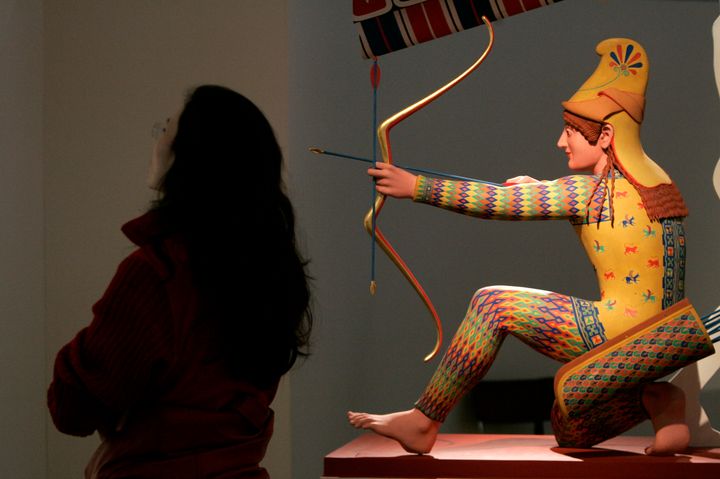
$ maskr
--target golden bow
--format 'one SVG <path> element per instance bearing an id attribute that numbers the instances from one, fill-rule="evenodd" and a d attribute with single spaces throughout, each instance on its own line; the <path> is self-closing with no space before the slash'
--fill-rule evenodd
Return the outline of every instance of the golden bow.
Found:
<path id="1" fill-rule="evenodd" d="M 377 220 L 385 201 L 385 196 L 378 193 L 375 199 L 373 207 L 368 211 L 364 218 L 364 227 L 387 255 L 400 270 L 416 291 L 430 312 L 434 320 L 437 334 L 434 349 L 423 359 L 427 362 L 432 359 L 438 352 L 442 342 L 442 326 L 441 321 L 433 304 L 423 288 L 409 268 L 396 251 L 390 244 L 377 226 Z M 494 41 L 494 31 L 487 17 L 483 16 L 482 19 L 488 28 L 489 38 L 488 44 L 482 55 L 469 68 L 445 85 L 434 92 L 383 121 L 378 128 L 377 133 L 383 162 L 392 164 L 392 153 L 390 143 L 390 130 L 396 125 L 433 101 L 458 84 L 482 64 L 492 48 Z M 371 291 L 374 292 L 375 287 L 374 282 L 371 286 Z"/>

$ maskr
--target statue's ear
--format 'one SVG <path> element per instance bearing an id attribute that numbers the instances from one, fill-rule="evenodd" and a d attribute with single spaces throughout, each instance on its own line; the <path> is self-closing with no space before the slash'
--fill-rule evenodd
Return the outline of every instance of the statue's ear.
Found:
<path id="1" fill-rule="evenodd" d="M 609 148 L 612 143 L 614 136 L 614 127 L 608 123 L 603 124 L 600 136 L 598 140 L 598 144 L 604 149 Z"/>

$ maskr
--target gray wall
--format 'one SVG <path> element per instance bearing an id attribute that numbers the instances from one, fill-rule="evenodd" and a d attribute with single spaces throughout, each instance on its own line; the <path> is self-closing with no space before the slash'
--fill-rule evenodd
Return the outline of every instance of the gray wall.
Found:
<path id="1" fill-rule="evenodd" d="M 560 101 L 567 99 L 596 67 L 595 44 L 613 35 L 635 38 L 648 49 L 652 69 L 643 135 L 647 152 L 670 173 L 683 192 L 692 213 L 686 224 L 689 238 L 688 295 L 702 313 L 717 307 L 719 295 L 716 276 L 720 253 L 717 243 L 720 206 L 710 180 L 718 155 L 718 99 L 713 77 L 711 25 L 718 13 L 717 1 L 607 0 L 567 0 L 562 3 L 496 23 L 496 47 L 485 64 L 454 91 L 394 129 L 392 137 L 396 162 L 497 181 L 523 173 L 542 179 L 567 174 L 565 156 L 554 147 L 562 126 Z M 359 434 L 344 423 L 346 409 L 386 412 L 410 408 L 439 361 L 423 364 L 422 359 L 434 342 L 432 323 L 418 298 L 385 256 L 378 256 L 378 295 L 368 295 L 370 243 L 360 224 L 372 192 L 362 164 L 308 154 L 306 148 L 313 145 L 357 155 L 371 156 L 371 91 L 368 79 L 370 63 L 361 59 L 357 35 L 351 24 L 349 2 L 290 1 L 290 152 L 293 162 L 292 185 L 316 284 L 317 322 L 314 356 L 292 375 L 294 477 L 319 477 L 322 456 Z M 381 217 L 380 225 L 424 285 L 444 321 L 446 344 L 462 318 L 471 294 L 482 285 L 506 284 L 540 288 L 590 298 L 599 297 L 592 269 L 568 224 L 560 222 L 523 224 L 481 221 L 405 201 L 389 201 Z M 382 119 L 443 84 L 477 58 L 487 42 L 484 29 L 479 28 L 381 57 L 380 115 Z M 513 340 L 508 340 L 490 373 L 491 379 L 552 375 L 557 365 Z M 441 432 L 461 432 L 472 428 L 470 408 L 461 404 Z M 720 410 L 717 403 L 708 407 L 711 412 Z"/>
<path id="2" fill-rule="evenodd" d="M 1 0 L 0 5 L 0 63 L 2 70 L 0 77 L 0 222 L 2 226 L 0 256 L 0 401 L 0 478 L 35 479 L 44 477 L 46 448 L 44 395 L 45 385 L 45 360 L 43 258 L 42 122 L 43 68 L 42 39 L 42 0 Z"/>

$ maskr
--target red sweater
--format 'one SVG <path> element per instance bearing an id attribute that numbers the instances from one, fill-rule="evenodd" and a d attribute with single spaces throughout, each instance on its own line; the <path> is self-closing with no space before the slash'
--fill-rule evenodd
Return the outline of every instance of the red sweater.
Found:
<path id="1" fill-rule="evenodd" d="M 269 406 L 276 392 L 277 380 L 270 388 L 260 389 L 229 374 L 223 361 L 210 347 L 209 330 L 197 319 L 197 295 L 191 281 L 185 246 L 176 238 L 161 237 L 152 212 L 123 225 L 123 231 L 139 248 L 123 261 L 102 298 L 93 306 L 93 321 L 57 354 L 53 380 L 48 392 L 48 406 L 55 425 L 61 432 L 84 437 L 98 430 L 103 441 L 85 470 L 86 478 L 116 478 L 125 477 L 163 479 L 230 478 L 268 478 L 266 471 L 258 466 L 272 433 L 273 413 Z"/>

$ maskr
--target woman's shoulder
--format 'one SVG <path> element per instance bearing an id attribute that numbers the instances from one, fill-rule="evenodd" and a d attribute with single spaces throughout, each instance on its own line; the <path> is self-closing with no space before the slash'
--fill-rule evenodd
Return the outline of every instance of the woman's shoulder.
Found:
<path id="1" fill-rule="evenodd" d="M 124 224 L 122 230 L 126 237 L 138 247 L 135 251 L 128 256 L 125 261 L 132 263 L 142 262 L 147 264 L 163 279 L 169 278 L 179 267 L 183 267 L 188 261 L 186 243 L 180 235 L 166 232 L 161 228 L 159 218 L 156 211 L 152 210 Z"/>

